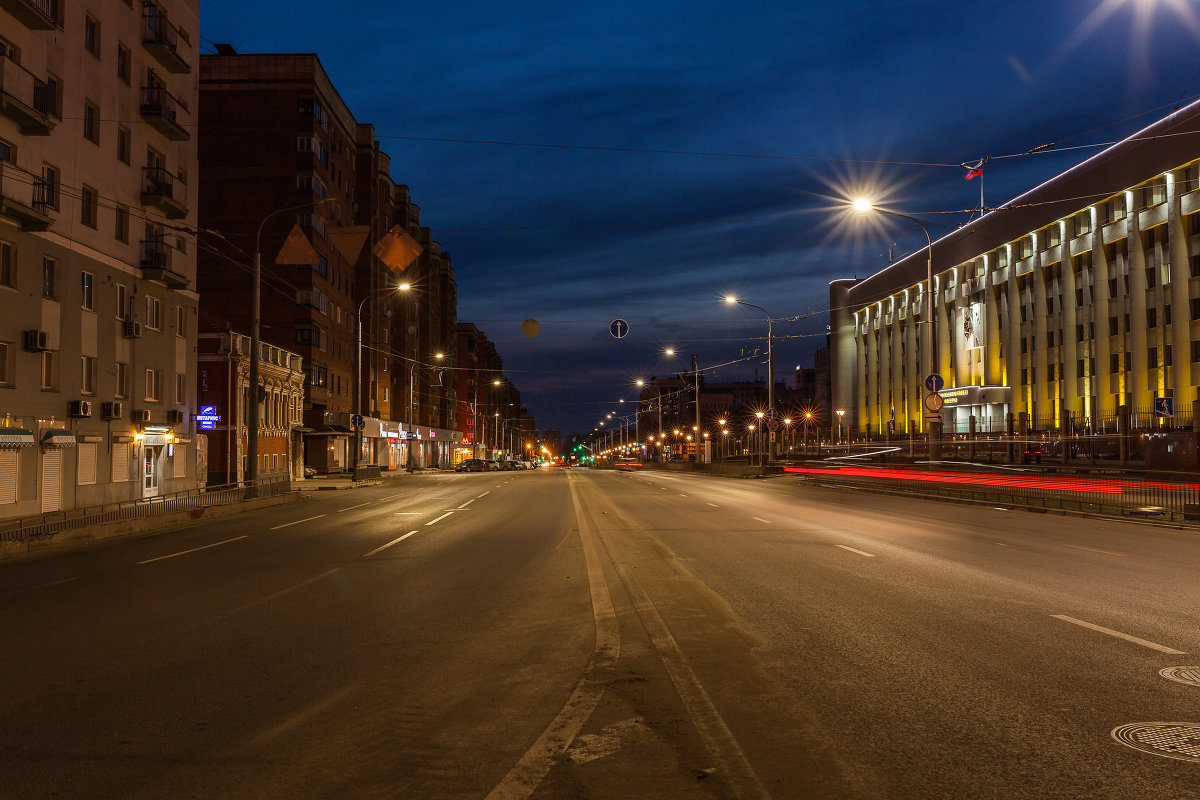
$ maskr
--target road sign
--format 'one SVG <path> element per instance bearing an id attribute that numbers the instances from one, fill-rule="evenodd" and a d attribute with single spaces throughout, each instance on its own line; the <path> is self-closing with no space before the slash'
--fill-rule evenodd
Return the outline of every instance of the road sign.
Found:
<path id="1" fill-rule="evenodd" d="M 775 419 L 779 417 L 779 413 L 775 408 L 770 408 L 765 411 L 765 416 L 769 419 Z"/>
<path id="2" fill-rule="evenodd" d="M 610 325 L 610 333 L 612 337 L 617 339 L 624 338 L 627 334 L 629 330 L 629 324 L 623 319 L 618 318 L 612 321 Z"/>
<path id="3" fill-rule="evenodd" d="M 1173 398 L 1169 397 L 1160 397 L 1154 399 L 1154 411 L 1156 416 L 1163 417 L 1173 417 Z"/>
<path id="4" fill-rule="evenodd" d="M 360 429 L 364 427 L 364 417 L 360 414 L 355 414 L 351 416 L 351 421 L 352 427 L 356 429 Z"/>
<path id="5" fill-rule="evenodd" d="M 939 394 L 931 393 L 924 398 L 924 405 L 927 411 L 932 412 L 940 412 L 944 404 L 942 397 Z"/>
<path id="6" fill-rule="evenodd" d="M 782 424 L 778 419 L 774 418 L 767 418 L 764 424 L 767 428 L 773 433 L 779 430 Z"/>
<path id="7" fill-rule="evenodd" d="M 925 378 L 924 383 L 925 388 L 931 392 L 938 392 L 945 387 L 945 380 L 938 373 L 932 373 Z"/>

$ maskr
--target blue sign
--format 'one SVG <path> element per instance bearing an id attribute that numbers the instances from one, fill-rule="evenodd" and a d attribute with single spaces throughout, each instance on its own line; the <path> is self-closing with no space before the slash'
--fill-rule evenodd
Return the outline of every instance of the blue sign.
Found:
<path id="1" fill-rule="evenodd" d="M 618 339 L 623 338 L 626 336 L 629 330 L 629 324 L 623 319 L 618 318 L 612 321 L 610 325 L 610 333 L 613 337 Z"/>
<path id="2" fill-rule="evenodd" d="M 934 373 L 927 376 L 924 381 L 924 385 L 927 390 L 931 392 L 939 392 L 945 387 L 945 381 L 939 374 Z"/>
<path id="3" fill-rule="evenodd" d="M 351 416 L 351 423 L 353 428 L 358 429 L 364 427 L 364 417 L 360 414 L 355 414 Z"/>
<path id="4" fill-rule="evenodd" d="M 215 424 L 220 421 L 221 417 L 215 413 L 215 406 L 200 406 L 200 413 L 193 415 L 193 419 L 199 423 L 198 428 L 202 430 L 210 430 L 215 429 Z"/>
<path id="5" fill-rule="evenodd" d="M 1173 398 L 1169 397 L 1160 397 L 1154 399 L 1154 411 L 1157 417 L 1173 417 Z"/>

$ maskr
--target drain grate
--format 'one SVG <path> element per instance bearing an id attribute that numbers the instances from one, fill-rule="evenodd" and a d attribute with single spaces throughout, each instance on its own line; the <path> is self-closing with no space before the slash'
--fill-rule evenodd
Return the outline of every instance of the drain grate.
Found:
<path id="1" fill-rule="evenodd" d="M 1113 738 L 1120 743 L 1143 752 L 1174 759 L 1200 763 L 1200 724 L 1175 722 L 1153 722 L 1151 723 L 1136 723 L 1119 726 L 1112 731 Z"/>
<path id="2" fill-rule="evenodd" d="M 1163 677 L 1169 680 L 1180 683 L 1193 686 L 1200 686 L 1200 666 L 1182 666 L 1178 667 L 1170 667 L 1160 670 L 1159 674 Z"/>

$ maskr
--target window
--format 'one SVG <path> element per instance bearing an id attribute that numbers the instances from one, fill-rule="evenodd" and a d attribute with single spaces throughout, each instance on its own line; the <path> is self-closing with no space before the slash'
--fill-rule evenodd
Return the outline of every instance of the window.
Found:
<path id="1" fill-rule="evenodd" d="M 1169 305 L 1164 306 L 1164 325 L 1172 325 L 1172 313 L 1170 304 Z"/>
<path id="2" fill-rule="evenodd" d="M 1148 308 L 1146 311 L 1146 325 L 1149 329 L 1157 326 L 1157 308 Z"/>
<path id="3" fill-rule="evenodd" d="M 16 164 L 16 146 L 9 142 L 0 138 L 0 162 Z"/>
<path id="4" fill-rule="evenodd" d="M 98 208 L 98 195 L 97 190 L 84 184 L 81 189 L 81 223 L 86 226 L 94 229 L 97 228 Z"/>
<path id="5" fill-rule="evenodd" d="M 186 317 L 186 311 L 184 306 L 180 305 L 176 307 L 176 335 L 179 337 L 185 337 L 187 332 Z"/>
<path id="6" fill-rule="evenodd" d="M 84 48 L 98 58 L 100 57 L 100 24 L 98 20 L 90 14 L 85 15 L 84 32 Z"/>
<path id="7" fill-rule="evenodd" d="M 129 387 L 128 383 L 129 371 L 129 364 L 118 361 L 115 365 L 115 375 L 114 396 L 119 399 L 127 398 L 129 395 Z"/>
<path id="8" fill-rule="evenodd" d="M 114 235 L 117 241 L 124 243 L 129 243 L 129 225 L 130 217 L 128 208 L 123 206 L 117 206 L 115 210 L 115 224 Z"/>
<path id="9" fill-rule="evenodd" d="M 50 114 L 60 121 L 62 120 L 62 109 L 63 87 L 62 81 L 58 77 L 47 73 L 47 77 L 43 85 L 50 102 Z"/>
<path id="10" fill-rule="evenodd" d="M 305 372 L 305 384 L 311 386 L 322 388 L 326 387 L 328 383 L 328 376 L 327 367 L 322 364 L 310 362 L 306 367 Z"/>
<path id="11" fill-rule="evenodd" d="M 116 60 L 117 66 L 117 76 L 128 86 L 131 82 L 131 53 L 129 49 L 119 42 L 117 48 L 117 56 Z"/>
<path id="12" fill-rule="evenodd" d="M 0 342 L 0 386 L 5 386 L 10 385 L 11 380 L 10 375 L 9 359 L 10 355 L 10 344 L 7 342 Z"/>
<path id="13" fill-rule="evenodd" d="M 146 303 L 146 318 L 145 323 L 146 327 L 156 330 L 161 330 L 162 326 L 161 309 L 161 301 L 157 298 L 147 294 Z"/>
<path id="14" fill-rule="evenodd" d="M 116 319 L 125 320 L 129 319 L 128 308 L 128 287 L 123 284 L 116 284 Z"/>
<path id="15" fill-rule="evenodd" d="M 1057 246 L 1061 243 L 1061 225 L 1055 224 L 1043 230 L 1043 249 L 1048 249 Z"/>
<path id="16" fill-rule="evenodd" d="M 161 402 L 162 396 L 162 371 L 154 369 L 145 369 L 145 393 L 144 400 L 151 402 Z"/>
<path id="17" fill-rule="evenodd" d="M 59 191 L 60 187 L 59 172 L 57 168 L 48 164 L 44 164 L 42 171 L 42 192 L 43 190 L 42 202 L 47 206 L 55 210 L 59 210 Z"/>
<path id="18" fill-rule="evenodd" d="M 1200 341 L 1191 341 L 1191 358 L 1192 362 L 1200 362 Z"/>
<path id="19" fill-rule="evenodd" d="M 1112 353 L 1110 356 L 1110 373 L 1119 373 L 1121 368 L 1120 359 L 1120 353 Z"/>
<path id="20" fill-rule="evenodd" d="M 81 357 L 81 393 L 90 395 L 95 394 L 95 357 L 86 355 Z"/>
<path id="21" fill-rule="evenodd" d="M 83 121 L 83 132 L 84 138 L 93 143 L 98 145 L 100 141 L 100 112 L 98 106 L 90 102 L 85 102 Z"/>
<path id="22" fill-rule="evenodd" d="M 96 483 L 97 475 L 97 461 L 98 445 L 94 443 L 79 443 L 77 447 L 77 485 L 91 485 Z"/>
<path id="23" fill-rule="evenodd" d="M 1086 210 L 1075 215 L 1072 219 L 1073 236 L 1077 237 L 1091 231 L 1091 212 Z"/>
<path id="24" fill-rule="evenodd" d="M 186 401 L 186 375 L 183 373 L 176 373 L 175 392 L 175 404 L 184 404 Z"/>
<path id="25" fill-rule="evenodd" d="M 1192 320 L 1200 319 L 1200 298 L 1192 298 L 1190 301 L 1190 315 Z"/>
<path id="26" fill-rule="evenodd" d="M 43 257 L 42 262 L 42 297 L 51 300 L 57 299 L 56 284 L 57 263 L 55 259 L 48 257 Z"/>
<path id="27" fill-rule="evenodd" d="M 16 247 L 11 243 L 0 240 L 0 285 L 11 288 L 16 288 Z"/>
<path id="28" fill-rule="evenodd" d="M 54 389 L 55 365 L 54 351 L 42 351 L 41 366 L 40 388 L 44 391 L 51 391 Z"/>
<path id="29" fill-rule="evenodd" d="M 94 310 L 93 295 L 94 276 L 90 273 L 85 271 L 81 273 L 81 308 L 88 310 Z"/>
<path id="30" fill-rule="evenodd" d="M 1158 350 L 1155 346 L 1148 349 L 1147 358 L 1147 367 L 1152 369 L 1158 367 Z"/>
<path id="31" fill-rule="evenodd" d="M 119 160 L 127 165 L 131 163 L 131 134 L 129 129 L 123 125 L 119 125 L 117 129 L 117 156 Z"/>

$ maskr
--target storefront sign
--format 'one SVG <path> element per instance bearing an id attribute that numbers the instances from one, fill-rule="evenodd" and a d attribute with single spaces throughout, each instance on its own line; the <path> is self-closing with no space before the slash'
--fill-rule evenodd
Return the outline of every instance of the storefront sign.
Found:
<path id="1" fill-rule="evenodd" d="M 209 406 L 201 406 L 200 413 L 193 415 L 193 419 L 199 423 L 198 428 L 202 430 L 211 430 L 215 428 L 215 424 L 222 419 L 215 411 L 215 406 Z"/>

